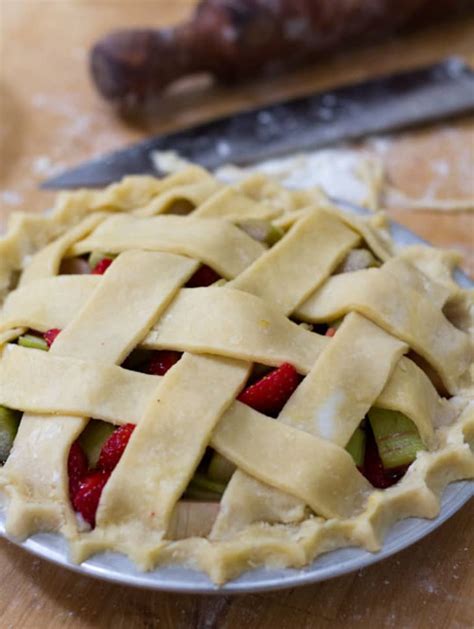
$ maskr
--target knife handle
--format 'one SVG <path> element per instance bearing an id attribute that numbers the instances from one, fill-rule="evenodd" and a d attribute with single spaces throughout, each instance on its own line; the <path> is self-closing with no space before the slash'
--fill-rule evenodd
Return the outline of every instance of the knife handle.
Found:
<path id="1" fill-rule="evenodd" d="M 381 38 L 404 26 L 413 26 L 467 10 L 472 11 L 474 6 L 473 0 L 271 0 L 201 0 L 189 21 L 175 27 L 159 29 L 124 30 L 113 32 L 97 42 L 91 51 L 90 66 L 93 79 L 101 95 L 121 108 L 140 110 L 145 104 L 148 108 L 171 83 L 184 76 L 206 72 L 220 82 L 231 83 L 258 75 L 273 73 L 309 60 L 353 42 Z"/>

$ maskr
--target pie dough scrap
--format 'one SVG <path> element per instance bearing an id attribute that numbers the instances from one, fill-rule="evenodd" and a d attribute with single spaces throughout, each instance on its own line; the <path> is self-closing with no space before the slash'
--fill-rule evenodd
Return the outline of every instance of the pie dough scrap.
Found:
<path id="1" fill-rule="evenodd" d="M 51 213 L 41 216 L 14 214 L 0 243 L 0 404 L 24 412 L 10 455 L 0 471 L 0 494 L 5 502 L 8 533 L 23 538 L 42 530 L 58 531 L 68 540 L 75 562 L 106 549 L 124 552 L 142 569 L 177 563 L 203 570 L 218 584 L 256 566 L 304 568 L 320 553 L 354 544 L 374 552 L 382 546 L 385 532 L 395 521 L 407 517 L 436 517 L 441 493 L 450 481 L 474 478 L 474 392 L 469 372 L 472 367 L 473 293 L 455 284 L 452 275 L 458 256 L 420 245 L 400 250 L 389 236 L 383 212 L 367 218 L 334 206 L 319 190 L 286 190 L 272 177 L 258 172 L 228 186 L 198 166 L 189 166 L 165 179 L 133 176 L 105 189 L 62 193 Z M 384 490 L 373 489 L 343 447 L 373 406 L 401 412 L 414 422 L 425 445 L 398 483 Z M 86 530 L 71 507 L 67 463 L 71 445 L 86 427 L 90 417 L 115 424 L 137 424 L 129 443 L 101 494 L 94 530 Z M 224 491 L 214 523 L 207 515 L 197 533 L 183 537 L 173 532 L 180 512 L 200 513 L 180 499 L 209 446 L 238 467 Z M 289 362 L 304 378 L 274 420 L 236 400 L 254 365 L 276 367 Z M 166 349 L 185 353 L 163 378 L 129 370 L 122 363 L 136 348 L 141 352 Z M 62 275 L 63 261 L 95 252 L 119 254 L 104 275 Z M 258 218 L 284 229 L 284 236 L 271 248 L 253 239 L 238 226 L 241 220 Z M 337 268 L 353 248 L 368 248 L 381 266 L 337 275 Z M 55 327 L 61 330 L 48 353 L 19 346 L 14 341 L 26 330 L 45 332 Z M 186 288 L 187 281 L 205 263 L 224 279 L 206 288 Z M 441 377 L 449 393 L 439 394 L 434 385 L 433 370 Z M 344 316 L 334 337 L 324 336 L 324 330 Z M 424 358 L 431 370 L 417 366 L 414 353 Z"/>
<path id="2" fill-rule="evenodd" d="M 466 197 L 440 198 L 435 198 L 430 194 L 426 194 L 425 196 L 416 198 L 411 197 L 402 190 L 390 185 L 386 185 L 384 192 L 383 199 L 385 205 L 399 209 L 416 210 L 421 211 L 458 212 L 470 212 L 474 211 L 474 195 Z"/>

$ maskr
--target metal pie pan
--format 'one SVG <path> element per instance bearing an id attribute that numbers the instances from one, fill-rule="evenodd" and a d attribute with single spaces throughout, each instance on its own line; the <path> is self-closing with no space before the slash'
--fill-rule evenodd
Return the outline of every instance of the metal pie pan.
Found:
<path id="1" fill-rule="evenodd" d="M 31 553 L 81 574 L 124 585 L 166 591 L 199 594 L 223 594 L 257 592 L 293 587 L 318 582 L 349 573 L 375 563 L 404 549 L 432 532 L 459 510 L 474 494 L 474 481 L 458 481 L 449 485 L 442 496 L 440 513 L 435 519 L 408 518 L 396 523 L 386 535 L 382 549 L 374 554 L 358 548 L 344 548 L 321 555 L 304 569 L 269 569 L 259 568 L 247 572 L 219 587 L 212 583 L 204 573 L 181 567 L 163 567 L 150 572 L 141 572 L 124 556 L 117 553 L 101 553 L 78 565 L 69 560 L 67 542 L 59 534 L 43 533 L 37 534 L 22 542 L 9 538 L 5 530 L 5 512 L 0 506 L 0 534 Z M 392 238 L 400 245 L 421 244 L 423 240 L 402 226 L 391 223 Z M 460 285 L 468 287 L 474 285 L 463 272 L 456 271 L 456 279 Z M 339 205 L 358 213 L 367 213 L 364 209 L 338 200 Z"/>

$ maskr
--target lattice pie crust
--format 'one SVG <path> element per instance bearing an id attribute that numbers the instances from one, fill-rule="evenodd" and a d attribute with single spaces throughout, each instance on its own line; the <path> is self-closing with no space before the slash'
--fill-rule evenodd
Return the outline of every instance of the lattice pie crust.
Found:
<path id="1" fill-rule="evenodd" d="M 381 547 L 385 529 L 398 519 L 413 516 L 433 518 L 439 512 L 439 496 L 448 482 L 474 476 L 474 415 L 470 383 L 470 296 L 450 279 L 457 256 L 418 245 L 397 252 L 379 215 L 366 220 L 333 207 L 319 194 L 287 191 L 263 176 L 253 176 L 237 186 L 225 186 L 196 166 L 166 178 L 130 177 L 102 191 L 63 192 L 50 216 L 13 214 L 6 236 L 0 242 L 0 404 L 25 412 L 11 453 L 0 473 L 0 482 L 7 508 L 7 531 L 21 539 L 41 530 L 60 531 L 69 541 L 73 559 L 79 562 L 101 550 L 120 550 L 146 571 L 160 564 L 181 563 L 204 571 L 219 584 L 256 565 L 304 567 L 318 554 L 339 547 L 357 545 L 374 552 Z M 66 462 L 71 445 L 91 417 L 118 424 L 137 423 L 133 437 L 101 496 L 95 530 L 83 530 L 70 506 Z M 359 472 L 343 446 L 373 405 L 402 412 L 416 424 L 425 446 L 402 479 L 390 489 L 375 490 Z M 170 532 L 180 508 L 178 502 L 208 444 L 238 467 L 227 487 L 214 522 L 203 535 L 174 540 Z M 275 366 L 289 361 L 305 377 L 275 421 L 236 400 L 253 363 Z M 119 366 L 135 347 L 182 350 L 184 356 L 163 378 L 137 373 Z M 62 259 L 98 250 L 120 254 L 105 275 L 58 275 Z M 266 219 L 288 230 L 278 243 L 269 249 L 237 227 L 239 220 Z M 30 350 L 12 343 L 26 328 L 63 330 L 48 353 Z M 350 250 L 364 243 L 383 263 L 380 267 L 333 274 Z M 209 265 L 228 282 L 205 288 L 182 288 L 201 263 Z M 438 373 L 449 396 L 441 398 L 424 371 L 405 354 L 414 350 Z M 328 322 L 347 315 L 334 338 L 324 337 L 293 321 Z"/>

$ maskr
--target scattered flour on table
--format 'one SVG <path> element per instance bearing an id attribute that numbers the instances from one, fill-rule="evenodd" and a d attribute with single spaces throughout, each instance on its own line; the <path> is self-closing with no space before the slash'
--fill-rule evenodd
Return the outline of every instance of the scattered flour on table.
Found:
<path id="1" fill-rule="evenodd" d="M 273 178 L 289 189 L 303 189 L 320 188 L 328 195 L 361 205 L 371 206 L 375 205 L 382 176 L 382 167 L 380 162 L 367 152 L 342 147 L 297 154 L 264 161 L 248 167 L 238 167 L 230 164 L 222 166 L 215 171 L 216 177 L 226 183 L 235 183 L 253 173 L 260 172 Z M 188 162 L 174 151 L 153 151 L 152 159 L 158 172 L 167 173 L 177 172 L 187 166 Z"/>
<path id="2" fill-rule="evenodd" d="M 54 170 L 53 174 L 69 165 L 72 143 L 87 145 L 89 154 L 91 158 L 101 155 L 117 147 L 117 134 L 110 127 L 110 112 L 105 109 L 99 112 L 85 113 L 74 93 L 63 95 L 59 98 L 39 92 L 32 95 L 31 102 L 32 107 L 44 111 L 45 115 L 53 115 L 59 119 L 55 122 L 57 131 L 50 155 L 39 155 L 33 161 L 33 173 L 47 176 L 52 173 L 43 172 Z M 75 51 L 76 56 L 86 55 L 86 51 L 79 48 Z"/>
<path id="3" fill-rule="evenodd" d="M 20 206 L 23 202 L 23 196 L 16 191 L 12 190 L 3 190 L 0 194 L 0 198 L 2 203 L 8 205 L 15 206 Z"/>
<path id="4" fill-rule="evenodd" d="M 37 175 L 44 177 L 49 177 L 54 175 L 61 171 L 64 167 L 59 163 L 53 162 L 51 158 L 46 155 L 40 155 L 33 160 L 32 165 L 33 172 Z"/>
<path id="5" fill-rule="evenodd" d="M 224 166 L 216 171 L 217 176 L 227 182 L 231 182 L 249 173 L 256 172 L 261 172 L 278 180 L 286 187 L 291 189 L 320 188 L 328 195 L 361 204 L 367 199 L 369 192 L 367 183 L 359 173 L 362 165 L 370 158 L 357 151 L 342 149 L 328 149 L 269 160 L 248 168 L 241 169 L 231 166 Z"/>
<path id="6" fill-rule="evenodd" d="M 419 198 L 412 199 L 401 191 L 385 185 L 383 161 L 391 154 L 393 146 L 404 136 L 381 135 L 366 140 L 364 149 L 354 149 L 344 145 L 264 161 L 259 164 L 243 168 L 227 165 L 217 169 L 216 176 L 225 182 L 236 182 L 253 172 L 262 172 L 274 178 L 288 188 L 321 188 L 326 194 L 376 210 L 382 202 L 387 206 L 411 209 L 436 209 L 442 211 L 469 210 L 474 209 L 474 199 L 470 193 L 472 186 L 472 158 L 466 145 L 464 133 L 453 126 L 447 125 L 440 131 L 442 141 L 455 148 L 454 153 L 459 157 L 456 168 L 441 156 L 431 158 L 428 165 L 434 176 Z M 49 152 L 28 158 L 24 165 L 26 169 L 30 169 L 32 177 L 22 182 L 18 190 L 0 189 L 0 204 L 8 209 L 24 204 L 23 196 L 31 195 L 39 180 L 53 176 L 71 165 L 71 146 L 82 146 L 88 158 L 95 158 L 117 148 L 117 131 L 111 123 L 108 109 L 85 113 L 77 96 L 72 92 L 60 96 L 36 91 L 31 97 L 31 108 L 56 118 L 54 138 Z M 176 153 L 168 152 L 164 153 L 154 152 L 151 157 L 161 172 L 174 172 L 186 163 Z M 454 174 L 459 182 L 462 197 L 458 199 L 440 199 L 438 195 L 447 180 Z M 215 149 L 223 159 L 230 158 L 230 145 L 221 139 Z M 81 58 L 87 53 L 84 48 L 78 48 L 74 50 L 74 57 Z"/>
<path id="7" fill-rule="evenodd" d="M 449 175 L 451 169 L 449 163 L 445 160 L 440 159 L 436 159 L 431 161 L 430 166 L 431 170 L 436 174 L 442 177 L 445 177 Z"/>

